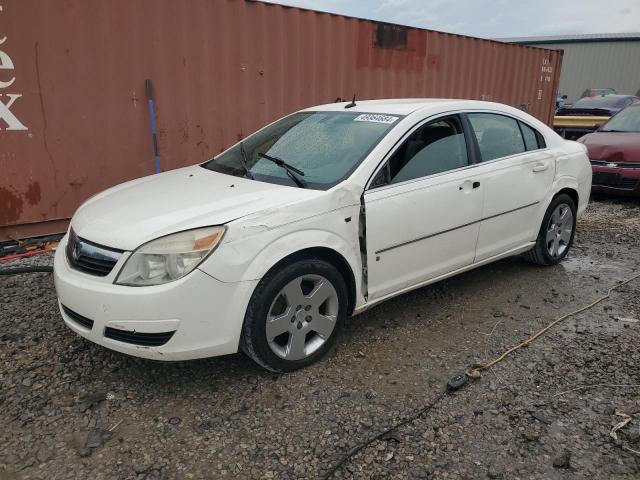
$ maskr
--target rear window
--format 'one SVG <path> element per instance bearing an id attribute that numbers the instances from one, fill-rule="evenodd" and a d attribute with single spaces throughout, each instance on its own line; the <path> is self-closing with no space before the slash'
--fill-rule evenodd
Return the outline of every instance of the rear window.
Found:
<path id="1" fill-rule="evenodd" d="M 543 136 L 536 130 L 526 124 L 519 122 L 522 133 L 524 138 L 526 150 L 528 151 L 540 149 L 546 147 L 546 145 Z"/>
<path id="2" fill-rule="evenodd" d="M 468 117 L 475 134 L 483 161 L 488 161 L 521 153 L 526 151 L 524 139 L 518 123 L 515 119 L 503 115 L 486 113 L 469 113 Z"/>
<path id="3" fill-rule="evenodd" d="M 578 100 L 573 104 L 572 108 L 590 109 L 591 108 L 623 108 L 639 99 L 631 96 L 605 95 L 607 96 L 584 97 Z"/>

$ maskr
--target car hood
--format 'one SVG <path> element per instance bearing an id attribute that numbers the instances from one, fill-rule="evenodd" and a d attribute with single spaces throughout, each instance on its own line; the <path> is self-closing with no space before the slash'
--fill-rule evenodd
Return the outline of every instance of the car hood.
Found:
<path id="1" fill-rule="evenodd" d="M 102 245 L 123 250 L 132 250 L 149 241 L 167 234 L 199 227 L 224 224 L 241 217 L 267 209 L 296 202 L 325 192 L 314 190 L 308 190 L 250 180 L 213 172 L 197 166 L 180 169 L 131 181 L 111 188 L 91 198 L 79 208 L 72 220 L 71 225 L 78 236 Z"/>
<path id="2" fill-rule="evenodd" d="M 590 160 L 602 160 L 616 162 L 640 162 L 640 133 L 630 132 L 596 132 L 583 137 L 579 140 L 587 147 Z"/>

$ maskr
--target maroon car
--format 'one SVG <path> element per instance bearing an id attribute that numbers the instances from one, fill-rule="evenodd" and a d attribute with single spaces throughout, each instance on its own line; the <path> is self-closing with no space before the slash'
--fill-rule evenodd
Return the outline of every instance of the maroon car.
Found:
<path id="1" fill-rule="evenodd" d="M 592 191 L 636 196 L 640 196 L 640 101 L 629 106 L 614 116 L 596 131 L 581 137 L 578 141 L 587 147 L 593 170 L 592 185 Z"/>

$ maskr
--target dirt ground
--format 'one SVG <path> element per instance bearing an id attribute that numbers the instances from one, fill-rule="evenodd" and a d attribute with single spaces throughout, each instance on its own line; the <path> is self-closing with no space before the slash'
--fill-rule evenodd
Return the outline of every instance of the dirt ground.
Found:
<path id="1" fill-rule="evenodd" d="M 127 357 L 88 342 L 69 331 L 60 319 L 50 273 L 0 278 L 0 479 L 88 479 L 321 478 L 345 452 L 393 424 L 409 416 L 440 395 L 447 380 L 476 362 L 490 359 L 523 340 L 559 316 L 593 302 L 615 284 L 640 272 L 640 201 L 595 198 L 578 226 L 576 242 L 566 261 L 552 268 L 535 267 L 517 258 L 508 259 L 396 298 L 349 321 L 338 347 L 323 361 L 302 371 L 278 377 L 262 371 L 243 355 L 179 363 L 162 363 Z M 424 415 L 376 441 L 345 462 L 333 478 L 516 479 L 640 478 L 640 277 L 614 291 L 609 299 L 557 326 L 527 348 L 521 349 L 458 391 L 445 395 Z M 629 417 L 630 421 L 612 439 L 611 428 Z M 40 255 L 29 262 L 51 261 Z"/>

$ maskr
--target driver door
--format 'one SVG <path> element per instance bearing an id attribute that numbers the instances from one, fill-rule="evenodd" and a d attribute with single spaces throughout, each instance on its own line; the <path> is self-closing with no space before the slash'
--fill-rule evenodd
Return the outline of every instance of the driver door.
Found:
<path id="1" fill-rule="evenodd" d="M 472 166 L 473 154 L 468 130 L 463 127 L 463 119 L 457 115 L 451 115 L 416 126 L 388 157 L 374 177 L 364 196 L 366 216 L 366 234 L 369 300 L 375 299 L 427 281 L 471 264 L 474 259 L 483 203 L 483 189 Z"/>

